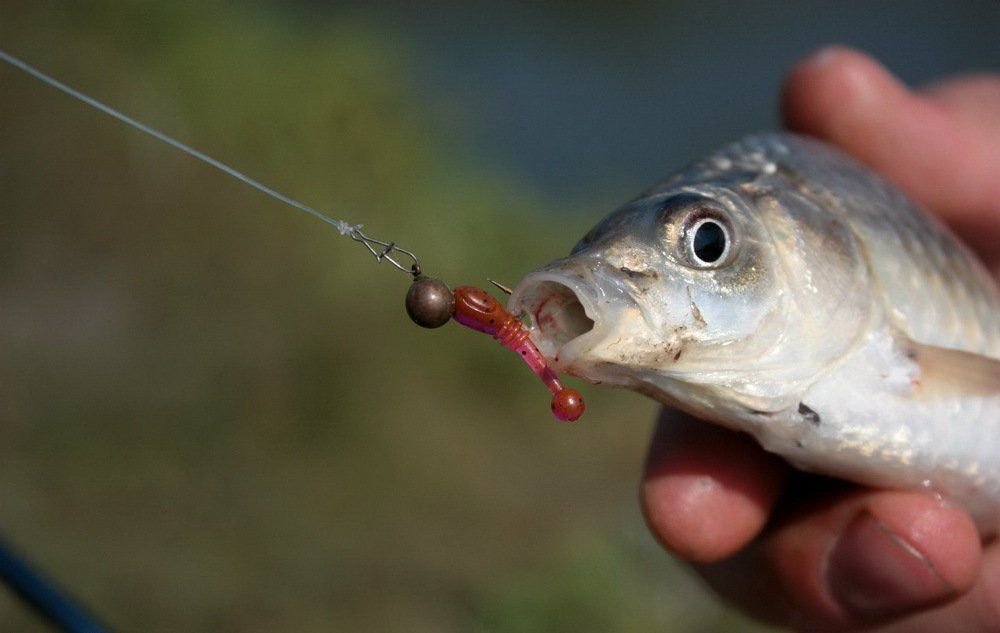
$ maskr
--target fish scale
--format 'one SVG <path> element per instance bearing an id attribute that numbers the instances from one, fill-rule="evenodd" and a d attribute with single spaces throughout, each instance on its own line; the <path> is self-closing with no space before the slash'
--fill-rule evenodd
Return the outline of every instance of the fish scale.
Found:
<path id="1" fill-rule="evenodd" d="M 1000 293 L 986 269 L 947 228 L 866 167 L 822 142 L 786 133 L 751 135 L 676 173 L 604 218 L 564 257 L 527 276 L 512 292 L 509 308 L 526 316 L 532 340 L 557 368 L 595 383 L 632 389 L 710 421 L 753 435 L 765 449 L 780 454 L 797 467 L 874 486 L 936 490 L 965 504 L 984 534 L 997 533 L 1000 517 Z"/>
<path id="2" fill-rule="evenodd" d="M 889 305 L 897 310 L 911 328 L 910 336 L 922 342 L 1000 357 L 1000 304 L 994 284 L 984 267 L 954 237 L 946 227 L 918 208 L 890 185 L 866 168 L 838 154 L 816 151 L 817 143 L 785 135 L 761 135 L 749 140 L 764 161 L 784 162 L 810 174 L 807 182 L 824 197 L 839 201 L 840 212 L 851 214 L 853 227 L 867 244 L 893 241 L 884 250 L 900 254 L 893 257 L 879 257 L 876 251 L 868 258 L 877 278 L 894 282 L 882 284 Z M 721 153 L 740 153 L 739 143 Z"/>

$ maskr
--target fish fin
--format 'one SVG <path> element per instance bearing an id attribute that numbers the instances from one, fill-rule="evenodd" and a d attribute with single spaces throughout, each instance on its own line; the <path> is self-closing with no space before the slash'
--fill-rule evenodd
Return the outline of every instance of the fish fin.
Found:
<path id="1" fill-rule="evenodd" d="M 930 396 L 947 393 L 983 396 L 1000 395 L 1000 359 L 958 350 L 916 343 L 912 343 L 908 346 L 912 353 L 912 358 L 919 367 L 919 376 L 917 380 L 917 388 L 925 395 Z"/>

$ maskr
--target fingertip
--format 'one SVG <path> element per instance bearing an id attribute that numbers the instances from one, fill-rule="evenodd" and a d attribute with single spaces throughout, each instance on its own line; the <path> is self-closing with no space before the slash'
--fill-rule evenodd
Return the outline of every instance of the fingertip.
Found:
<path id="1" fill-rule="evenodd" d="M 667 549 L 690 561 L 705 563 L 727 558 L 741 549 L 757 535 L 764 526 L 780 492 L 787 467 L 780 459 L 763 451 L 751 438 L 671 411 L 662 417 L 652 444 L 641 491 L 642 508 L 651 531 Z"/>
<path id="2" fill-rule="evenodd" d="M 874 496 L 869 506 L 870 513 L 892 533 L 897 535 L 910 546 L 932 566 L 935 575 L 957 595 L 968 591 L 978 578 L 982 562 L 982 545 L 978 530 L 971 517 L 961 506 L 934 496 L 917 493 L 889 493 Z"/>
<path id="3" fill-rule="evenodd" d="M 851 150 L 845 143 L 860 142 L 865 139 L 855 134 L 858 129 L 871 125 L 873 120 L 886 114 L 885 105 L 890 101 L 906 94 L 906 88 L 878 62 L 862 52 L 840 46 L 830 46 L 813 54 L 796 64 L 789 72 L 782 94 L 781 104 L 783 119 L 790 129 L 829 140 Z"/>
<path id="4" fill-rule="evenodd" d="M 763 545 L 770 567 L 804 628 L 821 623 L 835 623 L 845 629 L 893 619 L 956 599 L 972 587 L 980 571 L 982 555 L 978 532 L 970 517 L 960 508 L 925 493 L 863 490 L 798 515 L 776 530 Z"/>
<path id="5" fill-rule="evenodd" d="M 913 92 L 874 58 L 856 50 L 835 46 L 821 50 L 796 64 L 789 72 L 781 97 L 782 118 L 788 129 L 827 140 L 887 177 L 913 198 L 941 215 L 964 235 L 975 237 L 982 213 L 996 214 L 999 185 L 994 173 L 998 156 L 996 116 L 997 80 L 988 78 L 947 82 L 928 93 Z"/>
<path id="6" fill-rule="evenodd" d="M 712 476 L 665 476 L 646 480 L 643 485 L 642 498 L 643 511 L 650 529 L 666 549 L 687 560 L 702 563 L 715 562 L 731 555 L 743 547 L 756 534 L 763 522 L 759 509 L 732 497 Z"/>
<path id="7" fill-rule="evenodd" d="M 980 569 L 981 557 L 978 535 L 969 517 L 959 509 L 926 496 L 898 493 L 873 496 L 871 502 L 839 534 L 828 559 L 826 577 L 831 595 L 848 618 L 864 622 L 903 615 L 953 600 L 971 588 Z"/>

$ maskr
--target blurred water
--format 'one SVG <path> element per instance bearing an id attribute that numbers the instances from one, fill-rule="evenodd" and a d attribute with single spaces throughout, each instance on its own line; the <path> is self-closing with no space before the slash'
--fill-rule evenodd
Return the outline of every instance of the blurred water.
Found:
<path id="1" fill-rule="evenodd" d="M 508 169 L 556 199 L 567 196 L 570 201 L 613 187 L 632 194 L 687 161 L 741 135 L 777 126 L 776 97 L 784 73 L 795 60 L 825 44 L 840 43 L 858 47 L 878 57 L 907 82 L 918 84 L 950 73 L 1000 68 L 1000 4 L 989 0 L 969 2 L 810 2 L 554 2 L 481 2 L 438 4 L 391 3 L 376 15 L 411 40 L 419 91 L 431 102 L 443 103 L 450 120 L 461 128 L 459 151 L 478 158 L 485 165 Z"/>

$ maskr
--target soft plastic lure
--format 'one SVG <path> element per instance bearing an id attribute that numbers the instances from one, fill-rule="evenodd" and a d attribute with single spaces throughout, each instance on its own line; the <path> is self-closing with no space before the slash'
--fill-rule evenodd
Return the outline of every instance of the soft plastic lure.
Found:
<path id="1" fill-rule="evenodd" d="M 452 319 L 462 325 L 489 335 L 520 356 L 552 393 L 551 408 L 556 418 L 565 421 L 575 421 L 583 415 L 585 408 L 582 396 L 577 390 L 564 387 L 544 357 L 530 339 L 528 331 L 520 320 L 508 311 L 491 295 L 484 290 L 471 286 L 458 286 L 453 292 L 440 280 L 427 277 L 418 277 L 411 286 L 406 299 L 407 312 L 415 323 L 424 327 L 437 327 Z"/>

